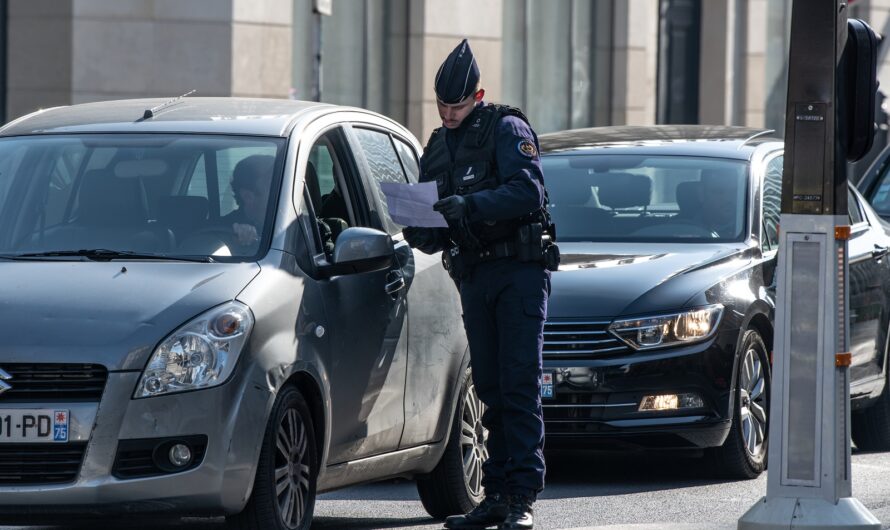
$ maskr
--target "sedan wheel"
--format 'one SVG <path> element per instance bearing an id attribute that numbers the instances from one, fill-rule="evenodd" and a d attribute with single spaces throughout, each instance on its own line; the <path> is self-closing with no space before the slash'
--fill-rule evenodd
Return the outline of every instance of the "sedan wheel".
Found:
<path id="1" fill-rule="evenodd" d="M 738 348 L 738 363 L 736 371 L 734 397 L 730 431 L 722 446 L 709 451 L 711 457 L 718 473 L 728 478 L 743 479 L 757 478 L 765 469 L 768 445 L 768 425 L 770 382 L 770 368 L 766 346 L 758 332 L 754 330 L 748 330 L 743 336 Z"/>
<path id="2" fill-rule="evenodd" d="M 482 425 L 482 415 L 484 411 L 484 406 L 477 396 L 474 385 L 469 381 L 467 393 L 465 393 L 460 442 L 464 466 L 464 477 L 467 489 L 472 497 L 479 497 L 483 496 L 482 481 L 482 464 L 488 459 L 487 441 L 489 432 Z"/>
<path id="3" fill-rule="evenodd" d="M 761 457 L 765 448 L 767 425 L 767 397 L 765 393 L 766 383 L 766 378 L 758 351 L 750 347 L 746 352 L 741 367 L 739 387 L 740 413 L 742 425 L 742 435 L 746 449 L 752 458 L 757 458 Z"/>
<path id="4" fill-rule="evenodd" d="M 484 406 L 476 393 L 469 370 L 467 369 L 462 383 L 457 407 L 445 451 L 441 459 L 433 471 L 417 479 L 417 486 L 423 506 L 432 517 L 441 519 L 451 515 L 466 513 L 473 509 L 482 499 L 484 492 L 482 486 L 482 465 L 488 457 L 487 443 L 488 431 L 482 427 L 481 422 Z"/>

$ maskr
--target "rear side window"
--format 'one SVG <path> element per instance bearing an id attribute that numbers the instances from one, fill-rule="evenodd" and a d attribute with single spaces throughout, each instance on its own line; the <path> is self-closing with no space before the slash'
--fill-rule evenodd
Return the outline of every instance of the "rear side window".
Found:
<path id="1" fill-rule="evenodd" d="M 763 197 L 762 206 L 763 224 L 762 245 L 765 250 L 775 250 L 778 246 L 778 229 L 781 212 L 781 192 L 784 158 L 783 156 L 777 156 L 770 161 L 767 166 L 763 184 Z"/>
<path id="2" fill-rule="evenodd" d="M 371 187 L 369 197 L 377 206 L 385 230 L 391 235 L 399 233 L 402 227 L 394 222 L 389 215 L 385 197 L 380 189 L 380 184 L 384 182 L 399 183 L 408 183 L 402 164 L 389 134 L 375 130 L 355 128 L 354 131 L 366 159 L 370 173 Z"/>

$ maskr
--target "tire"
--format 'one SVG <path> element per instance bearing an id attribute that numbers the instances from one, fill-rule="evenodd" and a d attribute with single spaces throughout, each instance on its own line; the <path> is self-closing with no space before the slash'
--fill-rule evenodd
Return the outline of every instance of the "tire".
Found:
<path id="1" fill-rule="evenodd" d="M 724 478 L 739 479 L 755 479 L 766 469 L 768 442 L 768 423 L 771 375 L 767 349 L 759 333 L 754 330 L 747 330 L 743 336 L 738 351 L 738 367 L 735 379 L 731 429 L 722 446 L 710 450 L 710 457 L 716 472 Z"/>
<path id="2" fill-rule="evenodd" d="M 314 430 L 308 406 L 300 393 L 293 387 L 285 386 L 280 391 L 265 431 L 252 494 L 243 512 L 227 518 L 228 527 L 240 530 L 305 530 L 310 527 L 313 514 L 318 472 L 318 460 Z"/>
<path id="3" fill-rule="evenodd" d="M 885 385 L 884 390 L 874 403 L 864 410 L 854 413 L 851 418 L 851 430 L 852 438 L 859 450 L 866 451 L 890 451 L 890 385 Z"/>
<path id="4" fill-rule="evenodd" d="M 476 394 L 469 369 L 467 369 L 461 387 L 460 397 L 448 438 L 446 449 L 439 463 L 430 473 L 417 478 L 417 487 L 423 506 L 429 515 L 438 519 L 443 519 L 450 515 L 463 514 L 470 511 L 480 503 L 484 495 L 482 484 L 482 463 L 489 457 L 485 444 L 489 433 L 481 426 L 481 419 L 484 406 Z"/>

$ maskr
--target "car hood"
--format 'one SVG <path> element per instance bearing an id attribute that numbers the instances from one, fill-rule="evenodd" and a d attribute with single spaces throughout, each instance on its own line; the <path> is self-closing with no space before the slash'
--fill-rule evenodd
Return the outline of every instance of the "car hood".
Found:
<path id="1" fill-rule="evenodd" d="M 0 363 L 35 362 L 99 363 L 111 370 L 142 370 L 155 346 L 166 336 L 191 318 L 212 307 L 234 298 L 260 270 L 257 263 L 225 263 L 44 261 L 0 262 L 0 337 Z"/>
<path id="2" fill-rule="evenodd" d="M 750 260 L 747 246 L 741 243 L 732 244 L 578 243 L 559 242 L 562 260 L 558 271 L 552 274 L 552 288 L 548 310 L 548 319 L 561 318 L 614 317 L 618 316 L 670 311 L 681 308 L 693 297 L 717 283 L 723 277 Z"/>

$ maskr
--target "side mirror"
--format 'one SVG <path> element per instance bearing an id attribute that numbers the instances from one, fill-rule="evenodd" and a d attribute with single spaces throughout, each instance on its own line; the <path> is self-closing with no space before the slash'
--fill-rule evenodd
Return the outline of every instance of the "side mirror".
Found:
<path id="1" fill-rule="evenodd" d="M 847 150 L 847 160 L 853 162 L 862 159 L 872 147 L 875 130 L 875 102 L 878 85 L 876 70 L 878 55 L 878 38 L 874 31 L 863 21 L 851 18 L 848 22 L 848 36 L 844 53 L 842 70 L 846 78 L 842 84 L 845 100 L 840 106 L 844 115 L 841 124 L 847 126 L 844 134 Z"/>
<path id="2" fill-rule="evenodd" d="M 394 244 L 392 238 L 387 234 L 375 229 L 360 227 L 352 227 L 345 230 L 338 236 L 334 247 L 332 260 L 335 268 L 351 272 L 364 272 L 383 269 L 391 266 L 395 256 Z"/>

